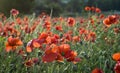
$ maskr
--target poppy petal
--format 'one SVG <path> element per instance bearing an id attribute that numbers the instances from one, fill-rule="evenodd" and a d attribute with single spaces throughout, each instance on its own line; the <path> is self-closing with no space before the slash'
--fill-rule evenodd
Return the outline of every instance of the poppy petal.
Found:
<path id="1" fill-rule="evenodd" d="M 28 46 L 26 47 L 26 51 L 30 53 L 31 51 L 32 53 L 32 48 Z"/>
<path id="2" fill-rule="evenodd" d="M 45 54 L 42 58 L 42 59 L 44 63 L 48 62 L 52 62 L 53 61 L 57 58 L 57 54 L 55 53 L 48 53 L 50 54 Z"/>
<path id="3" fill-rule="evenodd" d="M 9 52 L 12 48 L 12 46 L 7 46 L 5 50 L 7 51 L 5 52 Z"/>
<path id="4" fill-rule="evenodd" d="M 120 53 L 116 53 L 112 55 L 113 60 L 117 61 L 120 60 Z"/>
<path id="5" fill-rule="evenodd" d="M 15 44 L 20 45 L 22 45 L 24 43 L 20 40 Z"/>
<path id="6" fill-rule="evenodd" d="M 34 41 L 33 44 L 34 47 L 40 47 L 40 44 L 39 43 Z"/>

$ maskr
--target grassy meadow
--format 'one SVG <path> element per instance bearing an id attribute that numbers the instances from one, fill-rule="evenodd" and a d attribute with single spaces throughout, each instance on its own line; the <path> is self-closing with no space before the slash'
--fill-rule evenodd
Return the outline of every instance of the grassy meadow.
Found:
<path id="1" fill-rule="evenodd" d="M 25 15 L 22 17 L 19 16 L 20 12 L 16 9 L 12 9 L 10 12 L 10 17 L 6 17 L 5 15 L 1 13 L 0 16 L 0 73 L 120 73 L 120 15 L 118 14 L 104 15 L 100 9 L 95 7 L 85 7 L 85 10 L 87 14 L 83 17 L 82 16 L 72 17 L 52 17 L 49 15 L 45 13 L 40 14 L 37 18 L 35 15 L 28 15 L 30 16 Z"/>

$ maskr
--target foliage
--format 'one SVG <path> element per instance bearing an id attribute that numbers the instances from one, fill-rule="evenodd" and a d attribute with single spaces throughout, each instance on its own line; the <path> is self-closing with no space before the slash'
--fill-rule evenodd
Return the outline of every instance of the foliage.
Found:
<path id="1" fill-rule="evenodd" d="M 63 9 L 59 3 L 59 0 L 57 1 L 58 0 L 54 1 L 50 0 L 49 1 L 45 0 L 43 1 L 42 1 L 38 3 L 37 4 L 37 0 L 36 3 L 35 10 L 38 15 L 43 12 L 44 12 L 50 15 L 51 13 L 52 15 L 53 16 L 59 16 L 63 11 Z"/>
<path id="2" fill-rule="evenodd" d="M 25 13 L 30 13 L 32 8 L 34 7 L 34 0 L 25 0 L 27 1 L 21 0 L 0 0 L 0 12 L 2 12 L 8 15 L 9 17 L 9 11 L 14 8 L 19 10 L 20 12 L 24 14 Z"/>
<path id="3" fill-rule="evenodd" d="M 96 6 L 100 8 L 104 11 L 114 10 L 118 10 L 119 11 L 120 10 L 119 6 L 120 8 L 120 0 L 101 0 L 103 1 L 98 0 L 94 1 L 96 0 L 89 0 L 87 3 L 87 5 L 92 6 Z"/>

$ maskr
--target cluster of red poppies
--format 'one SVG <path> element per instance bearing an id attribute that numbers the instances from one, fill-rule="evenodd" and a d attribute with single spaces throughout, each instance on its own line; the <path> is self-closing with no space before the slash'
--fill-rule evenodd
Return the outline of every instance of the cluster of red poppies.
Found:
<path id="1" fill-rule="evenodd" d="M 85 9 L 86 11 L 90 11 L 98 13 L 101 13 L 101 9 L 93 6 L 92 7 L 88 6 L 86 6 Z"/>
<path id="2" fill-rule="evenodd" d="M 96 28 L 100 22 L 100 18 L 101 20 L 105 26 L 106 27 L 110 27 L 112 23 L 113 24 L 118 24 L 119 22 L 119 15 L 114 15 L 108 16 L 106 19 L 102 13 L 99 17 L 97 16 L 96 15 L 96 19 L 91 17 L 86 19 L 81 17 L 82 18 L 75 18 L 71 17 L 65 18 L 61 17 L 57 18 L 52 18 L 44 13 L 36 18 L 34 19 L 30 18 L 26 16 L 22 18 L 17 16 L 19 13 L 19 11 L 15 9 L 13 9 L 10 11 L 13 18 L 13 19 L 9 21 L 10 20 L 5 19 L 5 17 L 3 14 L 0 18 L 1 19 L 3 19 L 0 22 L 0 36 L 8 38 L 5 44 L 5 51 L 8 52 L 16 52 L 23 57 L 24 63 L 25 66 L 30 67 L 34 65 L 35 63 L 39 62 L 39 58 L 34 57 L 30 58 L 25 58 L 27 57 L 26 54 L 34 52 L 34 50 L 37 50 L 42 51 L 42 54 L 38 56 L 40 56 L 41 62 L 46 63 L 55 61 L 59 62 L 63 62 L 67 61 L 68 62 L 72 62 L 75 64 L 81 61 L 81 58 L 80 58 L 75 50 L 72 50 L 75 48 L 71 48 L 71 46 L 69 43 L 69 42 L 73 44 L 79 43 L 83 41 L 88 42 L 88 41 L 93 43 L 96 41 L 97 35 L 95 31 L 98 29 Z M 117 60 L 118 61 L 115 67 L 115 71 L 116 73 L 120 73 L 120 67 L 118 59 L 120 60 L 120 54 L 115 54 L 114 56 L 113 54 L 113 59 Z M 98 8 L 94 7 L 88 7 L 88 6 L 84 8 L 87 11 L 93 11 L 99 13 L 102 11 Z M 91 72 L 94 73 L 103 73 L 102 69 L 96 68 Z M 120 33 L 120 28 L 118 27 L 116 27 L 113 29 L 115 33 L 116 34 Z M 88 29 L 89 27 L 91 28 L 91 27 L 95 29 Z M 31 36 L 28 36 L 29 34 Z M 27 35 L 28 37 L 26 38 Z M 106 38 L 105 40 L 107 40 Z M 59 33 L 56 33 L 57 32 Z"/>

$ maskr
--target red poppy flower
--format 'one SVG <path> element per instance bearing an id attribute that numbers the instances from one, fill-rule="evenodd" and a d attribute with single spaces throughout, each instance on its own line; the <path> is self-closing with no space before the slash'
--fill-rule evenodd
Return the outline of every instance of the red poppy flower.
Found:
<path id="1" fill-rule="evenodd" d="M 15 38 L 9 37 L 7 42 L 6 43 L 6 49 L 5 47 L 6 52 L 8 52 L 12 50 L 14 50 L 18 47 L 16 46 L 21 46 L 23 44 L 21 40 L 19 38 Z"/>
<path id="2" fill-rule="evenodd" d="M 52 43 L 56 44 L 58 43 L 58 41 L 59 37 L 55 35 L 51 37 L 49 35 L 46 39 L 46 43 L 49 44 L 54 44 Z"/>
<path id="3" fill-rule="evenodd" d="M 54 54 L 55 52 L 57 56 L 56 60 L 59 62 L 63 62 L 64 58 L 60 53 L 59 45 L 58 47 L 56 44 L 52 44 L 51 46 L 50 44 L 51 50 Z"/>
<path id="4" fill-rule="evenodd" d="M 17 24 L 20 24 L 18 25 L 22 24 L 22 19 L 19 17 L 17 18 L 16 19 Z"/>
<path id="5" fill-rule="evenodd" d="M 108 27 L 112 26 L 111 25 L 110 19 L 109 18 L 105 18 L 103 21 L 104 24 Z"/>
<path id="6" fill-rule="evenodd" d="M 94 42 L 96 38 L 96 36 L 95 32 L 89 32 L 89 34 L 88 34 L 83 38 L 87 41 L 89 41 Z"/>
<path id="7" fill-rule="evenodd" d="M 68 60 L 66 61 L 70 61 L 70 62 L 75 60 L 76 55 L 77 57 L 77 52 L 70 50 L 66 52 L 64 57 Z"/>
<path id="8" fill-rule="evenodd" d="M 54 28 L 59 31 L 63 31 L 62 26 L 59 26 L 59 25 Z"/>
<path id="9" fill-rule="evenodd" d="M 118 61 L 115 66 L 114 69 L 115 73 L 120 73 L 120 61 Z"/>
<path id="10" fill-rule="evenodd" d="M 50 49 L 46 49 L 45 53 L 42 57 L 42 60 L 44 63 L 51 62 L 55 61 L 57 58 L 57 54 L 55 53 Z"/>
<path id="11" fill-rule="evenodd" d="M 80 41 L 80 37 L 79 36 L 76 36 L 72 37 L 72 40 L 75 42 L 79 42 Z"/>
<path id="12" fill-rule="evenodd" d="M 94 12 L 96 8 L 93 6 L 92 5 L 91 10 Z"/>
<path id="13" fill-rule="evenodd" d="M 26 51 L 30 53 L 31 52 L 33 51 L 33 48 L 29 46 L 27 46 L 26 49 Z"/>
<path id="14" fill-rule="evenodd" d="M 31 33 L 31 28 L 27 25 L 26 25 L 24 30 L 25 30 L 26 33 Z"/>
<path id="15" fill-rule="evenodd" d="M 85 9 L 86 11 L 90 11 L 92 9 L 90 7 L 86 6 Z"/>
<path id="16" fill-rule="evenodd" d="M 79 31 L 80 35 L 88 33 L 86 32 L 88 31 L 83 28 L 80 28 Z"/>
<path id="17" fill-rule="evenodd" d="M 100 14 L 99 18 L 101 19 L 105 17 L 104 14 Z"/>
<path id="18" fill-rule="evenodd" d="M 34 48 L 38 48 L 42 47 L 41 44 L 45 42 L 44 41 L 40 39 L 32 39 L 34 40 L 30 40 L 27 44 L 26 49 L 27 52 L 32 52 Z"/>
<path id="19" fill-rule="evenodd" d="M 72 35 L 71 37 L 72 33 L 71 31 L 68 32 L 63 35 L 63 39 L 64 37 L 67 41 L 71 41 L 72 39 Z"/>
<path id="20" fill-rule="evenodd" d="M 42 57 L 42 61 L 45 63 L 48 62 L 52 62 L 56 60 L 57 56 L 57 54 L 55 53 L 48 53 L 50 54 L 46 54 Z"/>
<path id="21" fill-rule="evenodd" d="M 48 33 L 44 32 L 43 32 L 39 35 L 38 39 L 46 39 L 48 37 Z"/>
<path id="22" fill-rule="evenodd" d="M 51 38 L 52 40 L 52 37 L 48 36 L 46 39 L 47 44 L 51 44 L 52 42 Z"/>
<path id="23" fill-rule="evenodd" d="M 97 13 L 101 13 L 101 10 L 98 8 L 96 8 L 95 11 Z"/>
<path id="24" fill-rule="evenodd" d="M 9 12 L 14 16 L 15 16 L 19 14 L 19 11 L 15 9 L 13 9 Z"/>
<path id="25" fill-rule="evenodd" d="M 116 24 L 118 21 L 118 17 L 116 15 L 113 15 L 109 16 L 103 20 L 103 22 L 108 28 L 109 26 L 110 28 L 111 24 Z"/>
<path id="26" fill-rule="evenodd" d="M 89 37 L 89 38 L 93 43 L 95 41 L 96 37 L 96 36 L 95 32 L 90 32 Z"/>
<path id="27" fill-rule="evenodd" d="M 34 64 L 32 60 L 28 60 L 23 64 L 27 67 L 30 67 L 34 65 L 32 64 Z"/>
<path id="28" fill-rule="evenodd" d="M 120 60 L 120 53 L 116 53 L 112 55 L 113 60 L 118 61 Z"/>
<path id="29" fill-rule="evenodd" d="M 70 49 L 70 45 L 68 44 L 61 44 L 59 47 L 59 51 L 61 54 L 64 53 L 68 52 Z"/>
<path id="30" fill-rule="evenodd" d="M 93 71 L 92 69 L 92 73 L 104 73 L 101 69 L 97 68 L 96 67 Z"/>
<path id="31" fill-rule="evenodd" d="M 51 25 L 50 21 L 45 21 L 45 24 L 44 22 L 43 27 L 47 29 L 48 30 L 50 30 L 51 26 Z"/>
<path id="32" fill-rule="evenodd" d="M 63 62 L 64 58 L 61 54 L 57 53 L 57 58 L 55 59 L 59 62 Z"/>
<path id="33" fill-rule="evenodd" d="M 116 15 L 110 15 L 112 16 L 108 16 L 108 17 L 112 24 L 115 24 L 116 23 L 118 19 Z"/>
<path id="34" fill-rule="evenodd" d="M 67 21 L 69 26 L 74 26 L 75 24 L 75 19 L 71 17 L 69 17 Z"/>

